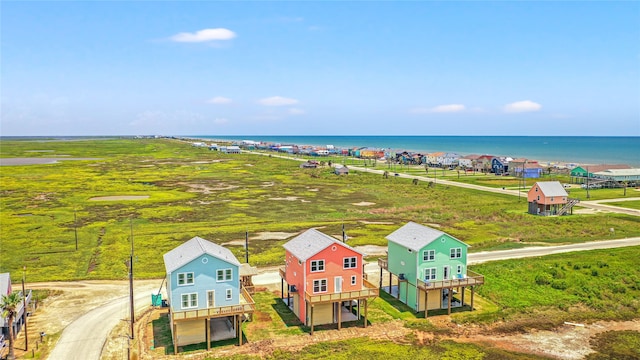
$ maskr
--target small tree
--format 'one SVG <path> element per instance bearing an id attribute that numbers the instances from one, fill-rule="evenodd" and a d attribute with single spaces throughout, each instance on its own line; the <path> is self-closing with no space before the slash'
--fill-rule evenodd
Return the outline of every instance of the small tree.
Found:
<path id="1" fill-rule="evenodd" d="M 22 300 L 22 296 L 19 292 L 14 292 L 8 295 L 3 295 L 0 304 L 0 308 L 4 309 L 2 310 L 2 316 L 7 318 L 8 325 L 9 331 L 9 351 L 7 357 L 8 360 L 15 360 L 13 339 L 14 338 L 13 329 L 13 324 L 14 318 L 16 314 L 16 310 L 18 306 Z"/>

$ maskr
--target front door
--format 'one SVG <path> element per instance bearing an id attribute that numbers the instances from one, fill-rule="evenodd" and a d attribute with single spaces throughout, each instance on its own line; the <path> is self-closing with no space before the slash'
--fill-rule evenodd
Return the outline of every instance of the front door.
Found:
<path id="1" fill-rule="evenodd" d="M 450 266 L 444 266 L 443 269 L 443 280 L 449 280 L 450 278 Z"/>
<path id="2" fill-rule="evenodd" d="M 342 277 L 335 277 L 334 280 L 334 291 L 335 293 L 339 293 L 342 292 Z"/>

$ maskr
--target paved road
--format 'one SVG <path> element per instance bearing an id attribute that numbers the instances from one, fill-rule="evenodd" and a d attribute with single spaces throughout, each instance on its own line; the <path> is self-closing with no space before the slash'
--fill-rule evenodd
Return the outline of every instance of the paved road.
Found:
<path id="1" fill-rule="evenodd" d="M 99 360 L 104 346 L 110 332 L 121 322 L 129 320 L 129 295 L 114 298 L 86 313 L 69 324 L 66 328 L 47 359 L 53 360 Z M 158 284 L 153 286 L 145 285 L 141 288 L 137 286 L 134 289 L 134 302 L 137 314 L 150 305 L 150 297 L 151 289 L 157 289 Z"/>

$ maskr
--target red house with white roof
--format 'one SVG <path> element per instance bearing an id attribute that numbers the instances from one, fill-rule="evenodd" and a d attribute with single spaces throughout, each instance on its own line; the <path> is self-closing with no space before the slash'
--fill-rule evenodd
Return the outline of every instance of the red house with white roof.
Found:
<path id="1" fill-rule="evenodd" d="M 285 267 L 280 269 L 282 292 L 282 297 L 285 302 L 305 325 L 310 326 L 313 335 L 314 325 L 331 324 L 337 324 L 340 330 L 343 321 L 359 320 L 362 306 L 364 310 L 364 326 L 366 326 L 367 301 L 379 295 L 378 288 L 364 278 L 363 254 L 344 243 L 315 229 L 309 229 L 283 245 L 286 251 L 285 262 Z M 284 282 L 288 283 L 285 297 Z M 355 312 L 353 305 L 357 305 Z"/>

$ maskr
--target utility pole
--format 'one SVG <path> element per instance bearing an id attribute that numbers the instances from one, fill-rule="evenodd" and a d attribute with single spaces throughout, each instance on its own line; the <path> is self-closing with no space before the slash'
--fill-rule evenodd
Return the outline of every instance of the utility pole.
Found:
<path id="1" fill-rule="evenodd" d="M 247 228 L 245 235 L 245 261 L 248 265 L 249 261 L 248 244 L 248 230 Z"/>
<path id="2" fill-rule="evenodd" d="M 131 319 L 130 326 L 130 339 L 133 340 L 134 338 L 134 321 L 135 323 L 134 314 L 134 307 L 133 284 L 133 265 L 134 245 L 132 220 L 130 217 L 130 231 L 131 249 L 129 263 L 129 270 L 130 304 L 130 315 Z"/>
<path id="3" fill-rule="evenodd" d="M 27 312 L 27 308 L 25 287 L 26 267 L 27 266 L 23 266 L 22 288 L 23 304 L 23 321 L 24 325 L 25 341 L 25 351 L 29 350 L 28 349 L 28 345 Z"/>
<path id="4" fill-rule="evenodd" d="M 590 199 L 589 188 L 589 174 L 590 176 L 588 165 L 586 168 L 586 177 L 587 175 L 586 184 L 586 198 L 589 199 Z"/>
<path id="5" fill-rule="evenodd" d="M 74 209 L 74 224 L 75 242 L 75 249 L 77 252 L 78 248 L 78 241 L 77 224 L 77 218 L 76 209 Z"/>

